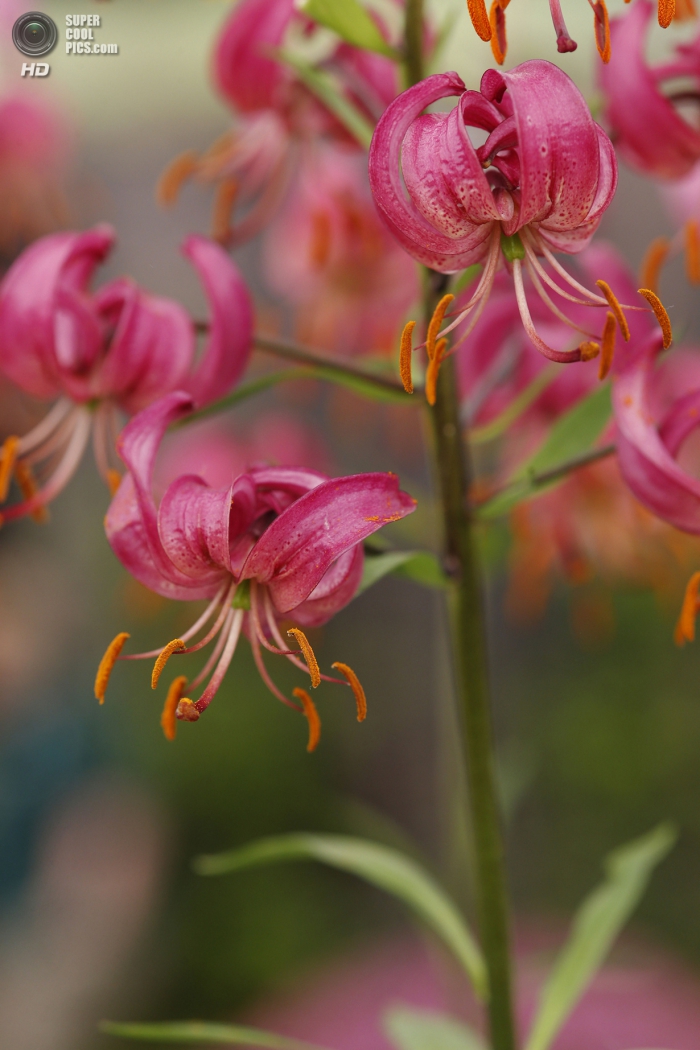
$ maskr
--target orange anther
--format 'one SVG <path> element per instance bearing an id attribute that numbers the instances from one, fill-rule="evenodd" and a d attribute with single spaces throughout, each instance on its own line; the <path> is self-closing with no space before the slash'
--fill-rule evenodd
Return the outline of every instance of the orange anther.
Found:
<path id="1" fill-rule="evenodd" d="M 187 678 L 184 676 L 179 676 L 174 679 L 169 688 L 161 716 L 160 723 L 167 740 L 171 741 L 175 739 L 177 726 L 176 711 L 182 699 L 182 695 L 187 684 Z"/>
<path id="2" fill-rule="evenodd" d="M 238 183 L 232 178 L 226 178 L 219 184 L 215 197 L 212 219 L 211 238 L 220 243 L 226 245 L 231 240 L 232 232 L 231 220 L 238 189 Z"/>
<path id="3" fill-rule="evenodd" d="M 428 327 L 426 339 L 426 351 L 430 360 L 434 358 L 436 351 L 436 343 L 439 331 L 443 321 L 446 310 L 455 297 L 449 293 L 442 297 L 435 308 Z"/>
<path id="4" fill-rule="evenodd" d="M 107 470 L 107 483 L 112 497 L 115 495 L 120 485 L 122 476 L 116 469 L 111 468 Z"/>
<path id="5" fill-rule="evenodd" d="M 695 637 L 695 623 L 697 614 L 700 609 L 698 599 L 698 590 L 700 586 L 700 572 L 694 572 L 690 578 L 686 587 L 680 614 L 674 632 L 674 639 L 676 644 L 681 647 L 688 641 L 693 641 Z"/>
<path id="6" fill-rule="evenodd" d="M 112 640 L 100 662 L 95 680 L 94 689 L 95 697 L 99 700 L 100 704 L 104 703 L 106 690 L 110 677 L 111 673 L 125 643 L 131 637 L 127 632 L 121 632 Z"/>
<path id="7" fill-rule="evenodd" d="M 19 443 L 19 437 L 12 435 L 6 438 L 2 446 L 2 457 L 0 460 L 0 502 L 5 502 L 7 497 L 14 467 L 16 462 Z"/>
<path id="8" fill-rule="evenodd" d="M 490 42 L 494 59 L 500 66 L 504 63 L 507 53 L 507 44 L 506 21 L 505 10 L 511 0 L 493 0 L 490 11 L 489 19 L 492 33 Z"/>
<path id="9" fill-rule="evenodd" d="M 604 380 L 608 374 L 612 364 L 614 353 L 616 333 L 616 319 L 613 313 L 608 311 L 606 317 L 602 338 L 602 345 L 598 376 L 599 380 Z"/>
<path id="10" fill-rule="evenodd" d="M 441 364 L 447 344 L 447 338 L 442 338 L 436 345 L 434 355 L 428 363 L 428 367 L 426 372 L 425 387 L 426 398 L 429 405 L 434 406 L 436 402 L 437 392 L 437 381 Z"/>
<path id="11" fill-rule="evenodd" d="M 675 0 L 658 0 L 658 24 L 663 28 L 667 28 L 673 19 L 675 14 Z"/>
<path id="12" fill-rule="evenodd" d="M 357 719 L 360 723 L 365 720 L 367 713 L 367 704 L 365 692 L 355 672 L 347 665 L 341 662 L 335 662 L 331 666 L 340 672 L 346 678 L 351 689 L 355 697 L 357 708 Z"/>
<path id="13" fill-rule="evenodd" d="M 193 151 L 187 151 L 175 157 L 167 166 L 159 177 L 156 187 L 156 202 L 165 207 L 171 206 L 176 203 L 181 187 L 196 171 L 198 163 L 197 154 Z"/>
<path id="14" fill-rule="evenodd" d="M 402 333 L 401 340 L 399 365 L 400 375 L 404 388 L 407 393 L 413 393 L 412 368 L 412 336 L 416 325 L 416 321 L 409 321 L 405 326 Z"/>
<path id="15" fill-rule="evenodd" d="M 603 280 L 599 280 L 595 283 L 601 290 L 610 307 L 614 315 L 624 339 L 627 343 L 630 339 L 630 332 L 628 324 L 619 302 L 607 283 Z"/>
<path id="16" fill-rule="evenodd" d="M 31 500 L 37 495 L 38 487 L 30 466 L 25 462 L 21 460 L 15 461 L 14 473 L 15 479 L 25 501 Z M 30 512 L 31 519 L 40 524 L 46 523 L 49 519 L 49 513 L 45 506 L 39 505 Z"/>
<path id="17" fill-rule="evenodd" d="M 304 632 L 298 628 L 292 628 L 287 631 L 288 636 L 293 636 L 299 645 L 309 670 L 312 688 L 316 688 L 320 685 L 321 677 L 319 666 L 313 650 Z"/>
<path id="18" fill-rule="evenodd" d="M 685 253 L 686 273 L 688 280 L 691 284 L 700 284 L 700 236 L 698 230 L 698 223 L 694 220 L 689 220 L 685 225 Z"/>
<path id="19" fill-rule="evenodd" d="M 302 702 L 304 716 L 307 718 L 309 729 L 309 736 L 307 746 L 307 752 L 313 752 L 316 748 L 320 740 L 321 730 L 321 722 L 316 708 L 308 693 L 304 690 L 300 688 L 294 688 L 293 695 Z"/>
<path id="20" fill-rule="evenodd" d="M 468 11 L 474 28 L 480 38 L 484 41 L 488 42 L 491 38 L 491 26 L 486 9 L 484 0 L 467 0 Z"/>
<path id="21" fill-rule="evenodd" d="M 601 348 L 599 343 L 592 341 L 583 342 L 579 345 L 579 349 L 582 361 L 588 361 L 597 357 L 600 353 Z"/>
<path id="22" fill-rule="evenodd" d="M 659 237 L 652 241 L 647 250 L 643 259 L 640 270 L 640 281 L 644 287 L 649 288 L 657 294 L 660 272 L 669 254 L 670 246 L 668 239 L 664 237 Z"/>
<path id="23" fill-rule="evenodd" d="M 326 211 L 318 211 L 311 214 L 311 239 L 309 247 L 309 259 L 314 269 L 321 269 L 328 263 L 332 245 L 332 236 L 331 221 L 329 215 Z"/>
<path id="24" fill-rule="evenodd" d="M 200 716 L 200 712 L 192 701 L 188 698 L 182 698 L 177 705 L 175 713 L 176 719 L 189 722 L 195 722 L 199 720 Z"/>
<path id="25" fill-rule="evenodd" d="M 665 350 L 671 345 L 672 339 L 672 329 L 670 319 L 658 296 L 652 290 L 645 288 L 640 288 L 637 292 L 646 299 L 655 315 L 663 334 L 663 346 Z"/>
<path id="26" fill-rule="evenodd" d="M 597 49 L 602 60 L 606 65 L 609 62 L 611 54 L 609 19 L 607 8 L 604 0 L 598 0 L 593 4 L 594 20 L 594 29 Z"/>
<path id="27" fill-rule="evenodd" d="M 154 665 L 151 682 L 152 689 L 156 688 L 161 674 L 172 654 L 183 650 L 187 647 L 182 639 L 174 639 L 166 645 L 158 656 Z"/>

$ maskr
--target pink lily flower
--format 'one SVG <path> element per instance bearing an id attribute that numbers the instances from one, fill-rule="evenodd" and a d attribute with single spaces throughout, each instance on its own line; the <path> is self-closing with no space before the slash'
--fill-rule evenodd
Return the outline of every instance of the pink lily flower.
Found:
<path id="1" fill-rule="evenodd" d="M 684 118 L 681 105 L 697 100 L 700 83 L 700 36 L 690 43 L 678 45 L 670 61 L 651 67 L 645 57 L 646 38 L 653 7 L 649 0 L 636 0 L 625 15 L 611 20 L 613 58 L 599 73 L 600 85 L 605 97 L 605 118 L 617 150 L 629 165 L 645 174 L 664 179 L 677 179 L 687 174 L 700 158 L 700 136 L 695 123 Z M 671 93 L 667 86 L 682 79 L 686 81 L 685 86 Z"/>
<path id="2" fill-rule="evenodd" d="M 444 335 L 469 317 L 468 335 L 486 304 L 501 264 L 512 274 L 521 321 L 532 343 L 549 359 L 565 363 L 593 357 L 601 347 L 588 341 L 564 353 L 551 347 L 536 331 L 525 290 L 523 268 L 529 276 L 534 289 L 553 315 L 577 331 L 581 328 L 553 303 L 551 293 L 576 304 L 612 310 L 624 334 L 625 328 L 621 307 L 606 284 L 598 295 L 577 282 L 560 264 L 553 252 L 578 253 L 586 247 L 614 195 L 618 170 L 611 141 L 591 117 L 583 97 L 568 76 L 552 64 L 540 60 L 526 62 L 506 73 L 488 70 L 482 78 L 480 92 L 467 90 L 456 73 L 437 74 L 410 88 L 391 103 L 377 126 L 370 152 L 370 181 L 375 201 L 390 230 L 411 256 L 440 273 L 453 273 L 479 262 L 484 269 L 467 304 L 440 334 Z M 421 114 L 428 105 L 455 94 L 460 100 L 450 113 Z M 477 150 L 469 139 L 469 127 L 488 132 L 486 142 Z M 543 257 L 555 277 L 539 261 Z"/>
<path id="3" fill-rule="evenodd" d="M 284 48 L 297 37 L 309 44 L 324 33 L 295 7 L 294 0 L 244 0 L 237 4 L 219 36 L 213 58 L 213 78 L 218 91 L 233 108 L 237 118 L 234 129 L 216 141 L 201 157 L 190 151 L 176 158 L 163 174 L 158 192 L 162 204 L 173 204 L 184 181 L 192 177 L 217 184 L 212 231 L 213 238 L 228 245 L 250 239 L 267 223 L 282 199 L 290 180 L 295 151 L 321 136 L 355 148 L 356 143 L 335 116 L 305 86 L 296 72 L 274 56 L 274 51 Z M 352 47 L 341 40 L 328 46 L 317 67 L 335 76 L 345 96 L 373 125 L 399 89 L 396 65 L 390 59 Z M 232 225 L 233 208 L 244 210 L 243 217 Z"/>
<path id="4" fill-rule="evenodd" d="M 315 689 L 323 678 L 309 641 L 299 626 L 289 630 L 300 648 L 291 651 L 280 632 L 279 622 L 290 617 L 305 628 L 324 624 L 352 599 L 360 582 L 363 563 L 362 541 L 386 523 L 400 519 L 415 510 L 415 500 L 399 489 L 396 475 L 375 473 L 330 479 L 314 471 L 298 468 L 255 468 L 235 478 L 231 485 L 216 490 L 196 475 L 181 476 L 169 485 L 157 507 L 151 490 L 154 459 L 166 428 L 191 410 L 193 402 L 186 393 L 173 392 L 144 410 L 127 425 L 119 440 L 119 451 L 128 469 L 106 515 L 106 535 L 116 555 L 135 578 L 160 595 L 181 600 L 206 599 L 210 603 L 189 630 L 160 650 L 128 657 L 119 657 L 128 634 L 120 633 L 107 650 L 96 679 L 96 695 L 102 702 L 109 674 L 118 658 L 156 658 L 152 681 L 154 689 L 165 663 L 175 653 L 192 653 L 214 642 L 210 658 L 188 688 L 208 682 L 196 702 L 183 696 L 187 679 L 178 676 L 167 695 L 162 724 L 168 738 L 175 736 L 175 719 L 195 722 L 211 703 L 231 662 L 242 631 L 247 634 L 259 673 L 272 693 L 284 703 L 306 713 L 310 727 L 309 750 L 318 742 L 319 720 L 311 699 L 303 689 L 293 690 L 303 707 L 294 704 L 274 684 L 265 666 L 261 648 L 285 657 L 308 674 Z M 355 694 L 360 721 L 366 714 L 366 700 L 357 677 L 347 665 L 338 662 L 333 665 L 343 676 Z M 205 630 L 204 637 L 192 645 L 185 644 Z"/>
<path id="5" fill-rule="evenodd" d="M 96 462 L 102 476 L 113 489 L 120 477 L 110 464 L 110 451 L 118 434 L 120 413 L 131 415 L 171 389 L 185 389 L 199 405 L 226 394 L 239 380 L 249 357 L 252 332 L 252 303 L 239 272 L 220 247 L 201 237 L 189 237 L 182 249 L 199 274 L 209 298 L 212 314 L 208 341 L 202 354 L 196 359 L 196 335 L 192 319 L 177 302 L 147 293 L 126 277 L 114 280 L 92 294 L 88 286 L 95 268 L 109 253 L 116 239 L 111 227 L 99 226 L 85 233 L 55 233 L 32 244 L 11 267 L 0 287 L 0 368 L 19 388 L 39 399 L 57 399 L 48 413 L 28 434 L 6 438 L 0 461 L 0 500 L 6 500 L 13 472 L 25 499 L 3 510 L 4 521 L 26 515 L 45 516 L 45 507 L 66 485 L 77 468 L 92 431 Z M 38 464 L 44 477 L 38 489 L 32 471 Z"/>
<path id="6" fill-rule="evenodd" d="M 408 309 L 417 301 L 419 285 L 416 265 L 397 243 L 380 220 L 373 203 L 362 158 L 344 148 L 329 146 L 316 150 L 304 163 L 294 188 L 277 219 L 269 229 L 264 246 L 266 270 L 271 287 L 297 307 L 296 329 L 299 339 L 347 355 L 392 350 Z"/>

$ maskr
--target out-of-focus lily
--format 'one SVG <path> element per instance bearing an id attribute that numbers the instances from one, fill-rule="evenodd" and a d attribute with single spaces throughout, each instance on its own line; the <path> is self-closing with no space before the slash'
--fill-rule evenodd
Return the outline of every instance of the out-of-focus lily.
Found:
<path id="1" fill-rule="evenodd" d="M 271 287 L 298 307 L 296 324 L 298 337 L 304 342 L 323 346 L 345 355 L 391 350 L 409 307 L 416 302 L 419 292 L 417 267 L 397 243 L 377 216 L 367 181 L 365 162 L 357 154 L 334 145 L 316 150 L 303 164 L 294 189 L 268 232 L 265 245 L 266 268 Z"/>
<path id="2" fill-rule="evenodd" d="M 61 491 L 76 471 L 92 430 L 97 465 L 104 479 L 114 489 L 120 477 L 109 461 L 119 427 L 119 413 L 134 414 L 167 391 L 184 388 L 200 405 L 225 394 L 239 379 L 248 360 L 252 334 L 252 303 L 238 270 L 219 246 L 201 237 L 189 237 L 182 249 L 197 271 L 210 301 L 211 319 L 207 346 L 197 359 L 195 330 L 191 318 L 177 302 L 148 294 L 129 279 L 119 278 L 91 294 L 88 286 L 96 266 L 104 260 L 114 244 L 114 231 L 105 225 L 83 233 L 61 233 L 48 236 L 30 246 L 12 266 L 0 287 L 0 368 L 19 388 L 40 399 L 58 399 L 43 420 L 26 435 L 7 437 L 0 460 L 0 500 L 6 500 L 13 472 L 24 499 L 2 510 L 4 521 L 26 515 L 45 516 L 45 506 Z M 33 472 L 38 466 L 44 479 L 38 488 Z"/>
<path id="3" fill-rule="evenodd" d="M 611 21 L 613 56 L 609 64 L 600 71 L 600 83 L 605 99 L 605 119 L 620 156 L 633 167 L 645 174 L 664 179 L 677 179 L 687 174 L 700 157 L 700 133 L 695 122 L 684 118 L 682 108 L 686 104 L 697 108 L 700 85 L 700 38 L 678 46 L 670 60 L 655 67 L 649 65 L 645 57 L 646 34 L 653 8 L 649 0 L 636 0 L 628 13 Z"/>
<path id="4" fill-rule="evenodd" d="M 274 53 L 296 44 L 312 57 L 313 66 L 334 76 L 344 96 L 373 125 L 399 89 L 395 63 L 388 58 L 353 47 L 317 26 L 295 7 L 294 0 L 243 0 L 235 8 L 219 35 L 213 58 L 213 75 L 216 88 L 237 114 L 234 129 L 220 138 L 201 157 L 190 151 L 176 158 L 163 174 L 157 191 L 162 204 L 174 204 L 183 182 L 192 177 L 217 186 L 211 236 L 225 244 L 239 243 L 255 235 L 272 216 L 288 184 L 296 150 L 319 137 L 330 138 L 351 147 L 354 141 L 338 120 L 307 88 L 297 73 Z M 233 211 L 240 208 L 244 215 L 232 223 Z"/>
<path id="5" fill-rule="evenodd" d="M 400 519 L 414 510 L 416 501 L 399 489 L 396 475 L 375 473 L 332 479 L 302 468 L 257 468 L 236 477 L 228 488 L 214 489 L 194 474 L 174 480 L 157 507 L 151 491 L 154 459 L 166 428 L 193 408 L 188 395 L 175 391 L 143 411 L 125 427 L 119 441 L 120 453 L 128 469 L 106 516 L 107 537 L 116 555 L 133 576 L 156 593 L 180 600 L 206 599 L 210 604 L 189 630 L 162 649 L 127 658 L 156 658 L 152 680 L 154 688 L 166 662 L 173 654 L 194 652 L 213 642 L 210 658 L 189 686 L 183 675 L 175 679 L 168 693 L 162 721 L 167 738 L 175 735 L 175 720 L 196 721 L 211 702 L 229 666 L 242 630 L 247 634 L 258 670 L 272 693 L 284 703 L 304 712 L 310 722 L 309 750 L 317 743 L 320 724 L 313 703 L 305 689 L 293 690 L 301 706 L 287 698 L 273 682 L 263 661 L 262 648 L 285 657 L 309 675 L 314 688 L 324 679 L 310 645 L 300 626 L 287 631 L 297 644 L 292 650 L 280 632 L 279 621 L 291 617 L 304 628 L 323 624 L 351 600 L 359 586 L 363 562 L 362 541 L 386 523 Z M 97 674 L 95 692 L 102 702 L 108 679 L 128 635 L 122 633 L 110 644 Z M 339 662 L 332 665 L 343 675 L 342 684 L 350 684 L 356 699 L 360 721 L 366 714 L 366 698 L 357 677 L 347 665 Z M 196 702 L 182 695 L 207 681 L 205 688 Z M 192 644 L 187 644 L 202 631 L 204 636 Z"/>

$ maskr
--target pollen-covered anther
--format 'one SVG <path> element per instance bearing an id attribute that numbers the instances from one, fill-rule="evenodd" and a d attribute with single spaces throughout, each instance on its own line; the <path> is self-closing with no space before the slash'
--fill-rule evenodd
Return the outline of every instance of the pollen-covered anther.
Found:
<path id="1" fill-rule="evenodd" d="M 293 689 L 293 695 L 301 702 L 304 714 L 307 719 L 309 730 L 309 734 L 307 746 L 307 752 L 312 753 L 316 748 L 320 740 L 321 730 L 321 722 L 316 708 L 308 693 L 304 690 L 298 687 Z"/>
<path id="2" fill-rule="evenodd" d="M 492 32 L 491 39 L 491 46 L 494 59 L 500 66 L 504 63 L 507 53 L 507 43 L 506 20 L 505 12 L 510 0 L 493 0 L 490 10 L 489 18 Z"/>
<path id="3" fill-rule="evenodd" d="M 95 680 L 94 689 L 95 697 L 99 700 L 100 704 L 104 703 L 106 689 L 114 666 L 122 650 L 125 643 L 130 637 L 129 633 L 120 632 L 112 641 L 105 652 L 100 662 Z"/>
<path id="4" fill-rule="evenodd" d="M 673 337 L 670 319 L 659 297 L 652 290 L 645 288 L 640 288 L 637 292 L 645 298 L 654 313 L 663 335 L 663 348 L 666 349 L 671 345 Z"/>
<path id="5" fill-rule="evenodd" d="M 197 154 L 193 151 L 187 151 L 173 158 L 162 173 L 156 185 L 156 202 L 165 207 L 171 206 L 176 203 L 183 184 L 190 179 L 197 169 L 198 163 Z"/>
<path id="6" fill-rule="evenodd" d="M 616 332 L 616 318 L 612 312 L 608 310 L 603 332 L 598 377 L 601 381 L 606 378 L 612 365 L 614 355 Z"/>
<path id="7" fill-rule="evenodd" d="M 15 479 L 25 501 L 33 499 L 38 494 L 38 487 L 30 466 L 22 460 L 16 460 L 14 468 L 14 473 Z M 31 519 L 40 524 L 45 524 L 49 519 L 49 512 L 45 506 L 39 505 L 34 508 L 30 513 Z"/>
<path id="8" fill-rule="evenodd" d="M 215 241 L 224 245 L 228 244 L 232 236 L 232 215 L 235 202 L 238 192 L 238 183 L 232 178 L 226 178 L 219 185 L 215 196 L 212 219 L 211 238 Z"/>
<path id="9" fill-rule="evenodd" d="M 583 342 L 579 345 L 579 353 L 580 351 L 582 361 L 589 361 L 597 357 L 600 353 L 601 349 L 600 344 L 594 341 L 589 341 Z"/>
<path id="10" fill-rule="evenodd" d="M 400 374 L 404 389 L 407 393 L 411 394 L 414 390 L 412 376 L 412 338 L 416 323 L 415 321 L 409 321 L 404 327 L 401 338 L 399 366 Z"/>
<path id="11" fill-rule="evenodd" d="M 357 708 L 357 719 L 360 723 L 365 720 L 367 713 L 367 702 L 364 690 L 356 674 L 348 665 L 341 662 L 335 662 L 331 666 L 340 672 L 346 679 L 355 697 Z"/>
<path id="12" fill-rule="evenodd" d="M 116 469 L 110 468 L 107 472 L 106 478 L 110 493 L 112 497 L 116 494 L 121 482 L 122 476 Z"/>
<path id="13" fill-rule="evenodd" d="M 180 652 L 186 648 L 185 642 L 181 639 L 177 638 L 168 643 L 157 657 L 152 673 L 151 683 L 152 689 L 156 688 L 160 677 L 168 661 L 173 653 Z"/>
<path id="14" fill-rule="evenodd" d="M 594 29 L 597 49 L 602 60 L 606 65 L 610 60 L 611 52 L 609 18 L 605 0 L 598 0 L 592 5 L 594 14 Z"/>
<path id="15" fill-rule="evenodd" d="M 437 337 L 447 309 L 455 297 L 450 292 L 442 297 L 435 308 L 428 327 L 426 338 L 426 351 L 431 361 L 435 356 L 437 344 Z"/>
<path id="16" fill-rule="evenodd" d="M 675 14 L 676 5 L 675 0 L 658 0 L 658 24 L 663 28 L 667 28 L 673 19 Z"/>
<path id="17" fill-rule="evenodd" d="M 646 251 L 640 269 L 640 281 L 643 286 L 657 293 L 661 269 L 665 263 L 670 250 L 670 244 L 667 238 L 660 237 L 653 240 Z"/>
<path id="18" fill-rule="evenodd" d="M 447 344 L 447 338 L 443 338 L 436 344 L 434 356 L 430 359 L 426 373 L 425 386 L 426 399 L 429 405 L 434 406 L 436 402 L 437 394 L 437 381 L 441 364 Z"/>
<path id="19" fill-rule="evenodd" d="M 619 302 L 607 283 L 603 280 L 599 280 L 595 283 L 601 290 L 613 313 L 625 341 L 629 342 L 631 336 L 628 323 L 621 306 Z"/>
<path id="20" fill-rule="evenodd" d="M 321 679 L 320 669 L 314 652 L 304 632 L 298 628 L 292 628 L 287 631 L 288 636 L 294 637 L 298 644 L 308 668 L 311 680 L 312 687 L 316 688 L 320 685 Z"/>
<path id="21" fill-rule="evenodd" d="M 194 722 L 198 721 L 201 715 L 195 704 L 188 698 L 181 698 L 177 704 L 175 711 L 175 716 L 177 720 L 190 722 Z"/>
<path id="22" fill-rule="evenodd" d="M 10 484 L 17 457 L 19 442 L 19 437 L 12 435 L 6 438 L 2 446 L 0 465 L 0 502 L 5 502 L 7 498 Z"/>
<path id="23" fill-rule="evenodd" d="M 474 28 L 480 38 L 486 42 L 490 41 L 492 33 L 492 29 L 487 12 L 484 0 L 467 0 L 468 11 Z"/>
<path id="24" fill-rule="evenodd" d="M 167 740 L 171 741 L 175 739 L 177 727 L 176 711 L 182 699 L 182 695 L 187 685 L 187 678 L 184 676 L 178 676 L 172 682 L 169 688 L 161 716 L 160 723 Z"/>
<path id="25" fill-rule="evenodd" d="M 698 593 L 700 586 L 700 572 L 694 572 L 690 578 L 686 587 L 680 614 L 674 632 L 675 643 L 680 647 L 684 646 L 687 641 L 692 642 L 695 637 L 695 628 L 696 618 L 699 610 Z"/>
<path id="26" fill-rule="evenodd" d="M 685 237 L 685 261 L 686 275 L 690 284 L 700 284 L 700 235 L 698 229 L 698 223 L 694 220 L 689 220 L 685 225 L 684 233 Z"/>

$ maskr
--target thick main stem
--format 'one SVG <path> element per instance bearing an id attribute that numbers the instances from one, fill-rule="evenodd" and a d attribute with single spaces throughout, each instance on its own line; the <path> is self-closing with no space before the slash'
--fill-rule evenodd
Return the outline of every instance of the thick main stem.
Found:
<path id="1" fill-rule="evenodd" d="M 474 837 L 478 918 L 480 934 L 489 976 L 489 1024 L 492 1050 L 513 1050 L 516 1046 L 512 1006 L 508 910 L 503 846 L 496 789 L 495 770 L 481 586 L 468 503 L 472 467 L 460 427 L 455 361 L 453 355 L 444 361 L 438 379 L 436 404 L 431 412 L 435 451 L 435 467 L 440 489 L 443 516 L 446 568 L 453 580 L 450 611 L 457 691 L 459 696 Z M 443 276 L 429 271 L 426 296 L 426 319 L 430 317 L 445 284 Z"/>

